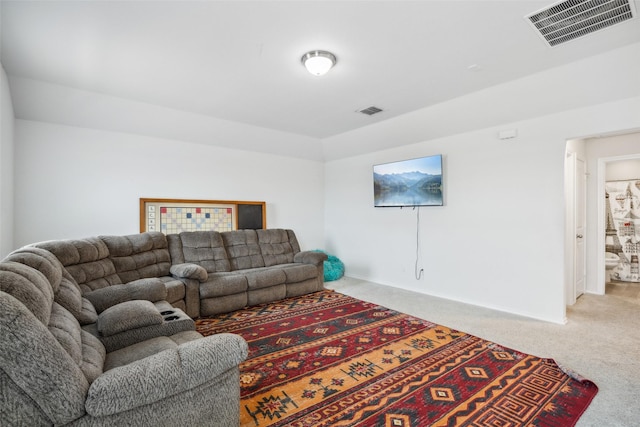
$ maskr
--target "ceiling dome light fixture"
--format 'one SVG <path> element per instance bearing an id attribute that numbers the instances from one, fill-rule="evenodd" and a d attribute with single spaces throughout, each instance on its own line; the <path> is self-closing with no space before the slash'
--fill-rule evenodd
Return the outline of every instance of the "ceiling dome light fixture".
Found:
<path id="1" fill-rule="evenodd" d="M 319 76 L 326 74 L 337 62 L 336 56 L 327 51 L 314 50 L 307 53 L 302 56 L 301 61 L 302 63 L 311 74 Z"/>

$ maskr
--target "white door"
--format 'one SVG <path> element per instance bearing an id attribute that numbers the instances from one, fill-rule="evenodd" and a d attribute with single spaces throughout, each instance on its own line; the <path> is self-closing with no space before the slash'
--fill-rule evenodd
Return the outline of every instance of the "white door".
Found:
<path id="1" fill-rule="evenodd" d="M 575 232 L 574 269 L 574 287 L 576 299 L 585 292 L 586 272 L 586 237 L 585 233 L 586 229 L 586 184 L 585 161 L 576 157 L 575 160 L 574 198 L 575 196 L 574 215 Z"/>

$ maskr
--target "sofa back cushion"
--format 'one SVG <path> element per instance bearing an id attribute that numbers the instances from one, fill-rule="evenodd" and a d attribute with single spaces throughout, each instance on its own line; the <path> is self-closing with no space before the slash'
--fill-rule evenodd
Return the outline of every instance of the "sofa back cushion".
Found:
<path id="1" fill-rule="evenodd" d="M 88 381 L 92 381 L 96 376 L 101 374 L 106 354 L 103 346 L 98 339 L 82 330 L 76 314 L 64 306 L 72 306 L 73 310 L 83 311 L 83 299 L 79 293 L 79 289 L 63 276 L 66 272 L 58 260 L 50 253 L 43 249 L 26 247 L 12 253 L 0 263 L 0 290 L 11 295 L 24 305 L 38 321 L 47 327 L 54 337 L 85 375 Z"/>
<path id="2" fill-rule="evenodd" d="M 37 270 L 19 262 L 7 260 L 0 263 L 0 291 L 10 294 L 26 307 L 38 321 L 45 325 L 49 323 L 54 296 L 54 292 L 45 275 Z"/>
<path id="3" fill-rule="evenodd" d="M 5 259 L 5 261 L 14 261 L 28 266 L 38 271 L 44 275 L 48 282 L 48 286 L 52 288 L 54 293 L 58 292 L 62 278 L 64 269 L 58 259 L 49 251 L 39 248 L 26 246 L 11 253 Z"/>
<path id="4" fill-rule="evenodd" d="M 231 266 L 232 271 L 243 269 L 255 268 L 260 267 L 265 267 L 265 263 L 262 256 L 258 242 L 258 238 L 255 230 L 236 230 L 221 233 L 223 242 L 227 252 Z"/>
<path id="5" fill-rule="evenodd" d="M 106 351 L 104 346 L 97 338 L 81 328 L 76 318 L 67 310 L 60 305 L 54 302 L 52 306 L 50 320 L 48 326 L 50 332 L 66 352 L 85 377 L 90 384 L 103 372 L 103 368 L 106 356 Z"/>
<path id="6" fill-rule="evenodd" d="M 5 375 L 11 380 L 12 384 L 1 383 L 3 397 L 5 391 L 19 393 L 18 389 L 30 397 L 29 401 L 34 407 L 31 412 L 42 411 L 53 425 L 67 424 L 85 413 L 84 401 L 89 388 L 89 383 L 77 365 L 44 324 L 24 305 L 10 294 L 0 291 L 0 305 L 5 316 L 0 316 L 0 327 L 3 339 L 0 349 L 0 367 Z M 10 412 L 12 408 L 0 408 L 0 413 Z M 2 399 L 0 405 L 4 406 L 6 400 Z M 6 272 L 0 270 L 0 276 Z M 7 402 L 13 398 L 8 396 Z M 8 390 L 3 390 L 6 384 Z M 26 408 L 20 408 L 24 413 Z"/>
<path id="7" fill-rule="evenodd" d="M 63 240 L 38 243 L 33 246 L 45 249 L 54 254 L 80 287 L 83 294 L 94 290 L 103 288 L 110 285 L 122 283 L 119 277 L 116 273 L 115 267 L 112 261 L 109 257 L 109 250 L 105 243 L 97 237 L 91 237 L 86 239 L 74 240 Z"/>
<path id="8" fill-rule="evenodd" d="M 105 356 L 104 348 L 98 339 L 83 331 L 74 316 L 66 309 L 54 301 L 54 290 L 48 277 L 61 277 L 50 268 L 46 258 L 42 258 L 42 272 L 24 263 L 8 260 L 0 262 L 0 306 L 3 314 L 0 318 L 0 328 L 3 332 L 0 350 L 0 363 L 4 376 L 11 379 L 12 383 L 7 389 L 16 392 L 17 388 L 30 397 L 32 402 L 55 424 L 65 424 L 83 415 L 85 398 L 91 381 L 101 374 Z M 37 257 L 21 254 L 12 259 L 22 258 L 29 263 L 37 262 Z"/>
<path id="9" fill-rule="evenodd" d="M 167 239 L 171 256 L 171 260 L 173 264 L 191 263 L 199 265 L 205 269 L 208 273 L 223 272 L 229 272 L 231 268 L 220 232 L 213 231 L 197 231 L 195 232 L 185 232 L 167 235 Z"/>
<path id="10" fill-rule="evenodd" d="M 153 277 L 161 277 L 170 275 L 169 271 L 171 263 L 167 241 L 165 235 L 160 232 L 147 232 L 143 233 L 123 236 L 100 236 L 99 239 L 103 241 L 108 249 L 109 257 L 115 267 L 115 271 L 122 283 L 127 283 L 135 280 Z"/>
<path id="11" fill-rule="evenodd" d="M 298 243 L 292 230 L 278 229 L 264 229 L 256 231 L 259 247 L 263 257 L 265 266 L 271 266 L 281 264 L 292 263 L 295 253 L 300 251 Z"/>
<path id="12" fill-rule="evenodd" d="M 97 315 L 93 307 L 88 300 L 83 298 L 80 288 L 74 279 L 62 265 L 55 255 L 45 249 L 27 246 L 13 252 L 6 257 L 4 261 L 14 261 L 29 266 L 45 275 L 46 278 L 54 294 L 54 301 L 66 309 L 79 321 L 81 325 L 93 323 L 97 320 Z"/>

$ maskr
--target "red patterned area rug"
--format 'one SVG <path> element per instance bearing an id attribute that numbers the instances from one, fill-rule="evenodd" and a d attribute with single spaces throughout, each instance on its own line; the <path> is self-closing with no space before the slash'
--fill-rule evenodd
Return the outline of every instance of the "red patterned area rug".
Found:
<path id="1" fill-rule="evenodd" d="M 562 369 L 553 361 L 515 351 L 480 338 L 332 291 L 328 290 L 196 321 L 197 330 L 205 335 L 226 332 L 240 334 L 249 343 L 249 356 L 241 366 L 241 427 L 284 426 L 391 426 L 395 427 L 452 426 L 573 426 L 596 394 L 597 388 L 593 383 Z"/>

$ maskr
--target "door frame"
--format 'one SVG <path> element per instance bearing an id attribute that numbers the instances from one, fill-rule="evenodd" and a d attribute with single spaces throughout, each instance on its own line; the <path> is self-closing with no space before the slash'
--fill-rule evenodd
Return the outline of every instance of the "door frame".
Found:
<path id="1" fill-rule="evenodd" d="M 583 212 L 577 212 L 577 206 L 576 201 L 578 185 L 577 180 L 579 179 L 583 180 L 583 197 L 586 201 L 587 190 L 586 189 L 586 159 L 581 158 L 578 152 L 572 151 L 567 151 L 565 161 L 565 239 L 566 251 L 565 256 L 567 268 L 565 270 L 565 305 L 573 305 L 576 301 L 576 276 L 575 271 L 578 264 L 576 261 L 577 252 L 576 219 L 577 215 L 584 215 L 586 220 L 586 203 L 583 206 Z M 577 169 L 576 165 L 578 160 L 582 161 L 585 166 L 585 176 L 581 177 L 577 177 Z M 586 252 L 587 236 L 585 235 L 583 242 L 585 249 L 584 254 L 583 266 L 586 265 Z M 585 234 L 586 232 L 586 221 L 585 223 Z M 586 281 L 586 270 L 585 273 L 585 283 Z M 583 292 L 586 292 L 586 287 Z"/>
<path id="2" fill-rule="evenodd" d="M 586 267 L 587 263 L 587 249 L 589 237 L 587 234 L 587 180 L 586 159 L 581 158 L 577 153 L 573 158 L 574 179 L 573 192 L 573 203 L 574 207 L 573 216 L 574 271 L 573 286 L 573 301 L 586 292 L 587 271 Z M 582 277 L 582 286 L 579 294 L 577 285 L 579 278 L 575 269 L 581 264 L 583 271 L 580 273 Z M 582 237 L 578 237 L 578 218 L 581 217 L 580 223 L 582 224 Z M 582 162 L 582 173 L 579 175 L 578 163 Z M 582 198 L 582 209 L 579 209 L 578 198 Z M 583 246 L 580 254 L 577 250 L 579 243 Z M 578 257 L 582 257 L 581 262 L 578 262 Z"/>
<path id="3" fill-rule="evenodd" d="M 575 301 L 574 283 L 575 284 L 574 276 L 575 248 L 573 240 L 575 235 L 574 216 L 575 205 L 573 196 L 575 175 L 573 158 L 577 155 L 575 152 L 567 151 L 565 159 L 565 266 L 565 280 L 564 305 L 574 305 Z"/>

